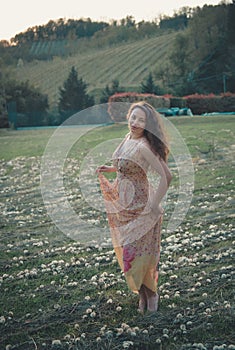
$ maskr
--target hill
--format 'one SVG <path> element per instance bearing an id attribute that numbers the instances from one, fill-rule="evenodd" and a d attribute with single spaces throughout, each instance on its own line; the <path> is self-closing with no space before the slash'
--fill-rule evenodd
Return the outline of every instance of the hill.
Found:
<path id="1" fill-rule="evenodd" d="M 80 52 L 66 58 L 56 57 L 49 61 L 35 61 L 19 65 L 15 69 L 15 73 L 18 80 L 23 81 L 29 80 L 31 84 L 38 88 L 49 97 L 49 102 L 51 107 L 55 106 L 58 102 L 59 88 L 68 76 L 70 70 L 73 65 L 77 69 L 79 76 L 83 78 L 88 84 L 88 91 L 98 97 L 101 90 L 114 79 L 118 79 L 121 86 L 128 90 L 136 89 L 147 76 L 149 71 L 153 71 L 164 62 L 164 60 L 175 39 L 176 33 L 171 33 L 146 39 L 142 38 L 134 42 L 121 44 L 111 48 L 98 49 L 91 49 L 86 52 Z"/>

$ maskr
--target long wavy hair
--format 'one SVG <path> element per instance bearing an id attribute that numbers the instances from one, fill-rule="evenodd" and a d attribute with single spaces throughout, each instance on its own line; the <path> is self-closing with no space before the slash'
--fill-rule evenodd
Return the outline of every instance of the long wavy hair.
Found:
<path id="1" fill-rule="evenodd" d="M 146 123 L 144 131 L 144 136 L 148 141 L 153 152 L 158 155 L 166 162 L 168 158 L 169 149 L 166 132 L 165 132 L 161 118 L 161 115 L 148 103 L 144 101 L 139 101 L 141 102 L 133 103 L 128 111 L 127 115 L 127 119 L 129 122 L 129 118 L 132 112 L 136 108 L 140 108 L 145 112 L 146 118 Z"/>

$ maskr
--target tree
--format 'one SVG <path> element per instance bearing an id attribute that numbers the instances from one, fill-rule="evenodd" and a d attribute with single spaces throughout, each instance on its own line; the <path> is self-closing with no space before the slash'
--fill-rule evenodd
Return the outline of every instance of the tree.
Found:
<path id="1" fill-rule="evenodd" d="M 149 93 L 156 94 L 156 95 L 161 93 L 160 90 L 160 88 L 156 85 L 155 84 L 153 78 L 152 73 L 150 72 L 145 82 L 141 82 L 141 93 Z"/>
<path id="2" fill-rule="evenodd" d="M 94 98 L 88 95 L 87 90 L 87 85 L 82 78 L 78 78 L 77 72 L 74 66 L 73 66 L 66 81 L 64 82 L 63 87 L 59 88 L 60 94 L 59 103 L 58 107 L 60 115 L 62 118 L 62 122 L 70 115 L 80 111 L 94 105 Z"/>
<path id="3" fill-rule="evenodd" d="M 111 86 L 107 85 L 106 86 L 102 92 L 102 95 L 100 99 L 100 103 L 107 103 L 109 99 L 109 97 L 116 93 L 121 92 L 123 92 L 123 87 L 122 89 L 119 85 L 119 81 L 116 79 L 114 79 L 111 84 Z"/>
<path id="4" fill-rule="evenodd" d="M 8 127 L 7 109 L 6 108 L 6 98 L 4 86 L 3 79 L 3 75 L 0 69 L 0 128 L 4 127 Z"/>
<path id="5" fill-rule="evenodd" d="M 5 83 L 6 102 L 8 106 L 13 103 L 16 105 L 17 117 L 17 126 L 36 126 L 45 125 L 47 114 L 48 106 L 48 99 L 47 95 L 43 94 L 36 88 L 30 86 L 28 82 L 24 82 L 20 83 L 13 80 L 10 80 Z"/>

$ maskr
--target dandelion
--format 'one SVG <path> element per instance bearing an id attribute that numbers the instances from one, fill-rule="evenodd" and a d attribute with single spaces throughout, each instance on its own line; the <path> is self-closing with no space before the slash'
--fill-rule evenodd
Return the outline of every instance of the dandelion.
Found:
<path id="1" fill-rule="evenodd" d="M 123 328 L 119 328 L 115 329 L 117 330 L 117 334 L 119 337 L 122 333 L 123 334 L 124 331 Z"/>
<path id="2" fill-rule="evenodd" d="M 134 344 L 132 341 L 124 341 L 123 344 L 123 348 L 126 349 L 127 349 Z"/>
<path id="3" fill-rule="evenodd" d="M 3 316 L 1 316 L 0 319 L 0 324 L 4 324 L 6 321 L 5 317 Z"/>
<path id="4" fill-rule="evenodd" d="M 111 298 L 107 300 L 107 304 L 112 304 L 113 302 L 113 300 Z"/>
<path id="5" fill-rule="evenodd" d="M 119 312 L 123 309 L 122 308 L 121 306 L 117 306 L 116 309 L 117 312 Z"/>
<path id="6" fill-rule="evenodd" d="M 89 301 L 91 299 L 90 296 L 85 296 L 84 300 L 85 299 L 87 301 Z"/>
<path id="7" fill-rule="evenodd" d="M 108 337 L 112 337 L 113 333 L 111 330 L 108 330 L 106 333 L 107 338 Z"/>
<path id="8" fill-rule="evenodd" d="M 207 350 L 205 346 L 201 343 L 197 343 L 199 344 L 196 344 L 196 347 L 200 350 Z"/>
<path id="9" fill-rule="evenodd" d="M 106 331 L 107 325 L 104 325 L 100 330 L 100 332 L 103 336 L 105 329 Z"/>
<path id="10" fill-rule="evenodd" d="M 170 280 L 173 280 L 178 278 L 178 276 L 176 275 L 171 275 L 170 278 Z"/>
<path id="11" fill-rule="evenodd" d="M 70 334 L 68 334 L 64 336 L 64 340 L 70 340 L 71 338 Z"/>
<path id="12" fill-rule="evenodd" d="M 62 346 L 62 344 L 60 340 L 56 339 L 52 341 L 52 346 L 55 347 Z"/>
<path id="13" fill-rule="evenodd" d="M 127 324 L 126 323 L 122 323 L 121 326 L 125 331 L 127 329 L 131 327 Z"/>

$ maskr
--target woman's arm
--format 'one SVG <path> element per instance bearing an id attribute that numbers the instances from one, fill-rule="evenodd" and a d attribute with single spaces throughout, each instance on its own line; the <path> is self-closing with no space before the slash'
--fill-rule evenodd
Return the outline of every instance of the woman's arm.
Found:
<path id="1" fill-rule="evenodd" d="M 165 161 L 152 152 L 148 147 L 144 146 L 145 147 L 141 147 L 141 152 L 144 157 L 148 162 L 152 169 L 154 169 L 160 176 L 160 180 L 159 185 L 154 194 L 153 201 L 151 204 L 151 206 L 154 212 L 158 212 L 159 210 L 159 206 L 161 201 L 165 195 L 169 187 L 170 183 L 172 179 L 172 175 Z"/>
<path id="2" fill-rule="evenodd" d="M 115 172 L 117 171 L 116 167 L 112 166 L 102 165 L 100 166 L 96 169 L 96 173 L 105 172 Z"/>

